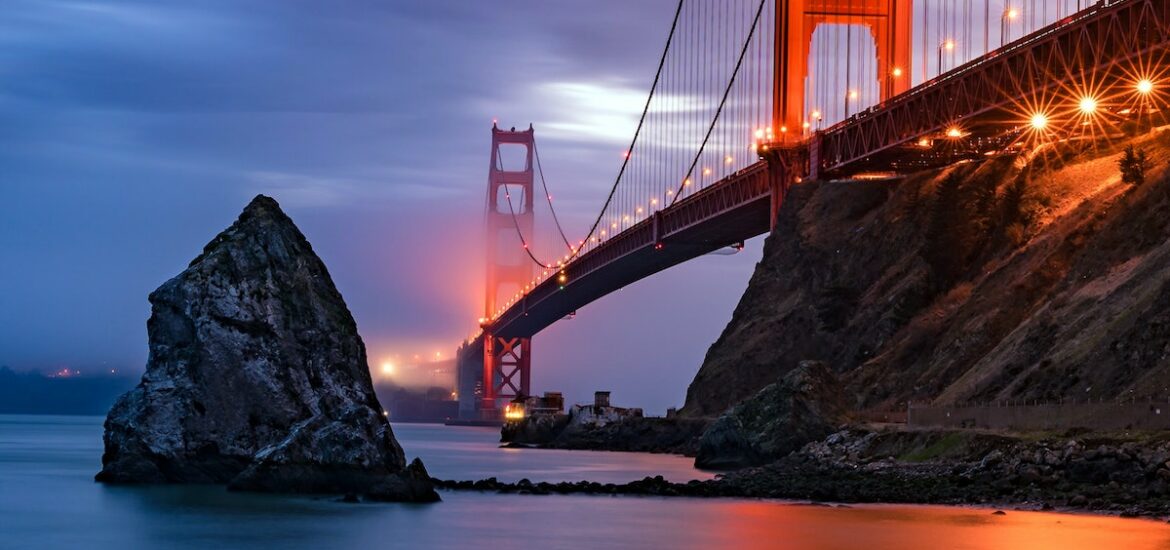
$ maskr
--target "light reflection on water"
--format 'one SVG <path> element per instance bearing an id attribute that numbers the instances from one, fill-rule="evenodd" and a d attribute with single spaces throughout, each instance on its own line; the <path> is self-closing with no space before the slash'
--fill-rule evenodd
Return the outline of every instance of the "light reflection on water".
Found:
<path id="1" fill-rule="evenodd" d="M 431 475 L 442 479 L 473 480 L 495 477 L 500 480 L 514 482 L 526 477 L 534 482 L 543 481 L 555 482 L 588 480 L 603 483 L 624 483 L 648 476 L 661 475 L 669 481 L 684 482 L 694 479 L 710 479 L 714 474 L 693 469 L 693 459 L 674 455 L 658 455 L 640 453 L 593 452 L 498 448 L 499 430 L 491 428 L 463 427 L 445 427 L 417 424 L 396 424 L 393 431 L 409 457 L 421 456 Z"/>
<path id="2" fill-rule="evenodd" d="M 0 548 L 330 548 L 355 547 L 451 548 L 516 546 L 550 548 L 790 548 L 847 549 L 955 548 L 960 549 L 1041 548 L 1075 549 L 1113 547 L 1118 550 L 1170 548 L 1170 529 L 1160 522 L 1012 511 L 997 517 L 985 509 L 897 506 L 859 506 L 840 508 L 733 499 L 716 500 L 586 496 L 530 496 L 445 492 L 439 505 L 344 504 L 310 498 L 228 493 L 220 487 L 107 487 L 91 482 L 100 460 L 100 418 L 0 416 Z M 409 456 L 421 455 L 434 476 L 472 480 L 493 475 L 501 479 L 627 481 L 659 472 L 676 481 L 706 475 L 692 471 L 686 458 L 648 455 L 497 449 L 493 430 L 399 425 L 394 427 Z"/>

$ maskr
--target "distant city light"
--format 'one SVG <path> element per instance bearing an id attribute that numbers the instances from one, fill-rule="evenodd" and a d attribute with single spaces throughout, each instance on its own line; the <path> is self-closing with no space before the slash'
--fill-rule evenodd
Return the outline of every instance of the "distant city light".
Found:
<path id="1" fill-rule="evenodd" d="M 946 133 L 947 137 L 954 139 L 955 138 L 959 138 L 963 136 L 962 132 L 959 128 L 955 127 L 950 127 Z"/>

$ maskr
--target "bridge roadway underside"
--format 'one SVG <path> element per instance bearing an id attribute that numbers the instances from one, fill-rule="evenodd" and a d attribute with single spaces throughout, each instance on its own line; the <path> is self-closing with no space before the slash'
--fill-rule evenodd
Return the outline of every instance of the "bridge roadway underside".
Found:
<path id="1" fill-rule="evenodd" d="M 770 229 L 772 194 L 767 166 L 762 161 L 662 211 L 657 220 L 651 217 L 571 262 L 565 271 L 566 279 L 562 285 L 556 276 L 550 277 L 498 318 L 486 331 L 499 337 L 531 337 L 551 324 L 601 297 L 670 267 L 765 233 Z"/>

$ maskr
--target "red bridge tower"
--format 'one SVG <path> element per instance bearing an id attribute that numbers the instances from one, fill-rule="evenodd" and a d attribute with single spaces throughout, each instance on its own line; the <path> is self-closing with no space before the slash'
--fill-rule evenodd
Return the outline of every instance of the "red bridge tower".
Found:
<path id="1" fill-rule="evenodd" d="M 523 294 L 526 286 L 533 280 L 533 265 L 525 253 L 519 234 L 532 239 L 534 227 L 534 173 L 533 168 L 534 146 L 534 130 L 501 130 L 493 124 L 488 186 L 486 221 L 486 261 L 485 320 L 494 318 L 500 306 L 518 293 Z M 530 394 L 531 338 L 526 336 L 495 334 L 485 331 L 483 338 L 484 345 L 482 415 L 495 415 L 499 409 L 499 400 Z M 504 160 L 520 156 L 522 150 L 523 168 L 505 165 Z M 502 149 L 517 151 L 515 155 L 501 153 Z"/>

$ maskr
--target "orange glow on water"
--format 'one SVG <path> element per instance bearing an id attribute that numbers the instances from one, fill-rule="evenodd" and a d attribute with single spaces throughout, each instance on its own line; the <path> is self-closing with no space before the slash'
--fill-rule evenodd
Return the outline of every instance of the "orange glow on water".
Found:
<path id="1" fill-rule="evenodd" d="M 698 531 L 703 524 L 734 535 L 734 547 L 743 549 L 788 548 L 861 548 L 872 549 L 943 548 L 966 550 L 1033 549 L 1087 550 L 1100 548 L 1149 549 L 1170 547 L 1170 528 L 1160 522 L 1091 516 L 1008 510 L 1006 515 L 993 515 L 991 509 L 884 505 L 853 505 L 848 508 L 780 504 L 766 501 L 737 501 L 706 509 L 710 517 L 686 521 Z M 704 540 L 704 544 L 718 547 L 733 541 Z"/>

